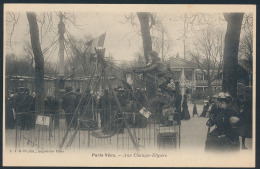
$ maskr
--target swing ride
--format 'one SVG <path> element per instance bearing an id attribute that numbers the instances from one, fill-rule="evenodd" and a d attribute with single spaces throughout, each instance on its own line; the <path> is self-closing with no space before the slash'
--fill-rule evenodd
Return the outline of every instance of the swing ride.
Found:
<path id="1" fill-rule="evenodd" d="M 97 60 L 97 64 L 85 89 L 86 90 L 88 89 L 91 83 L 94 83 L 93 78 L 98 71 L 101 75 L 94 85 L 93 96 L 98 92 L 98 86 L 102 83 L 107 85 L 109 89 L 108 91 L 110 95 L 107 100 L 111 102 L 113 100 L 109 105 L 107 109 L 102 107 L 103 114 L 103 123 L 101 118 L 101 126 L 99 126 L 99 121 L 97 117 L 102 115 L 92 110 L 93 118 L 87 115 L 90 110 L 88 108 L 93 98 L 90 96 L 86 99 L 84 104 L 86 105 L 83 111 L 79 112 L 79 105 L 82 105 L 84 94 L 80 99 L 79 103 L 68 126 L 59 148 L 62 149 L 67 142 L 66 148 L 71 146 L 78 132 L 82 130 L 87 130 L 90 135 L 96 138 L 101 139 L 110 138 L 121 133 L 125 128 L 135 150 L 138 150 L 140 146 L 139 142 L 140 136 L 136 134 L 136 128 L 149 128 L 149 132 L 145 133 L 142 137 L 149 137 L 149 140 L 152 134 L 156 138 L 156 133 L 161 125 L 165 124 L 165 121 L 169 121 L 180 120 L 175 118 L 170 119 L 170 116 L 162 114 L 162 110 L 171 107 L 175 100 L 169 100 L 176 95 L 175 91 L 167 88 L 167 83 L 170 83 L 168 78 L 156 93 L 156 97 L 149 99 L 146 98 L 145 106 L 140 102 L 144 100 L 138 99 L 134 88 L 123 79 L 120 79 L 128 95 L 131 100 L 129 104 L 122 103 L 122 99 L 119 100 L 116 92 L 112 88 L 106 73 L 106 68 L 111 67 L 118 70 L 119 68 L 106 62 L 104 58 L 104 53 L 105 49 L 97 49 L 95 48 Z M 168 128 L 167 132 L 173 132 L 168 129 L 178 125 L 178 129 L 174 129 L 177 134 L 180 141 L 180 121 L 167 126 Z M 72 124 L 75 119 L 78 119 L 78 124 L 71 137 L 69 139 L 69 134 Z M 130 75 L 136 80 L 140 80 L 134 72 Z M 153 132 L 151 132 L 151 127 L 150 123 L 152 119 L 154 123 L 153 128 Z M 150 84 L 158 88 L 158 84 L 154 83 Z M 113 106 L 113 110 L 111 109 L 111 105 Z M 176 146 L 176 139 L 174 142 Z M 173 115 L 174 111 L 170 114 Z M 169 89 L 171 92 L 169 95 Z M 106 119 L 105 116 L 109 116 Z M 156 122 L 158 125 L 156 128 Z M 163 132 L 166 132 L 165 128 Z"/>

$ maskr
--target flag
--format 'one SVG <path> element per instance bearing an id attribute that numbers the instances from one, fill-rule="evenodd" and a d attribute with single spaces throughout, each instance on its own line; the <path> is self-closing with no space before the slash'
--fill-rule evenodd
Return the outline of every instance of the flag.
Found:
<path id="1" fill-rule="evenodd" d="M 104 34 L 100 35 L 98 39 L 98 42 L 97 47 L 102 47 L 103 48 L 106 34 L 105 32 Z"/>
<path id="2" fill-rule="evenodd" d="M 106 33 L 105 33 L 101 35 L 100 36 L 89 41 L 84 44 L 88 47 L 88 51 L 92 53 L 95 53 L 95 48 L 103 48 L 106 35 Z"/>

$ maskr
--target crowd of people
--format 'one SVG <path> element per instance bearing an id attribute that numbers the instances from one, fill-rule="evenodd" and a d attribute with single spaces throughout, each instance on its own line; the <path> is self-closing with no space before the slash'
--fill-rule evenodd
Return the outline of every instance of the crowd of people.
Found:
<path id="1" fill-rule="evenodd" d="M 137 73 L 148 73 L 155 72 L 158 76 L 158 91 L 156 95 L 158 99 L 150 98 L 152 100 L 157 100 L 153 103 L 146 98 L 144 89 L 133 89 L 123 82 L 124 87 L 119 86 L 111 90 L 93 91 L 88 89 L 82 93 L 79 88 L 74 92 L 71 86 L 66 87 L 66 94 L 62 99 L 61 106 L 58 99 L 48 96 L 45 100 L 45 109 L 44 114 L 54 117 L 50 120 L 58 127 L 61 113 L 60 108 L 64 110 L 67 128 L 77 128 L 96 129 L 100 126 L 105 134 L 117 130 L 117 132 L 124 133 L 125 124 L 137 127 L 146 127 L 148 122 L 146 117 L 139 112 L 146 106 L 147 111 L 151 111 L 151 117 L 158 122 L 167 125 L 171 125 L 168 118 L 173 115 L 178 124 L 181 124 L 181 120 L 187 120 L 191 119 L 188 107 L 188 100 L 189 90 L 182 96 L 180 91 L 179 82 L 166 75 L 170 73 L 168 67 L 161 62 L 156 52 L 152 51 L 148 53 L 150 60 L 146 68 L 133 71 Z M 232 110 L 232 97 L 227 93 L 222 92 L 217 95 L 214 95 L 204 106 L 200 117 L 210 118 L 206 124 L 209 128 L 205 147 L 206 151 L 235 151 L 239 150 L 239 136 L 242 136 L 242 148 L 246 150 L 245 138 L 252 137 L 252 101 L 248 100 L 240 103 L 240 112 Z M 35 127 L 35 97 L 29 94 L 29 90 L 25 88 L 13 94 L 9 95 L 6 101 L 6 128 L 14 128 L 16 123 L 22 129 L 31 129 Z M 198 115 L 196 104 L 194 103 L 192 115 Z"/>
<path id="2" fill-rule="evenodd" d="M 123 86 L 119 86 L 112 91 L 105 89 L 103 92 L 101 91 L 94 92 L 88 89 L 82 93 L 81 93 L 79 89 L 76 93 L 73 92 L 72 87 L 66 87 L 66 94 L 62 100 L 62 109 L 65 111 L 67 126 L 71 123 L 71 128 L 76 128 L 78 123 L 76 119 L 79 119 L 81 124 L 80 124 L 82 128 L 87 128 L 91 127 L 91 129 L 96 128 L 99 126 L 101 127 L 104 133 L 108 133 L 118 127 L 122 133 L 123 132 L 124 124 L 122 120 L 123 116 L 122 111 L 124 111 L 126 119 L 129 125 L 133 125 L 141 127 L 146 122 L 141 115 L 137 113 L 141 108 L 144 98 L 144 91 L 140 89 L 134 90 L 121 87 Z M 74 113 L 75 117 L 73 118 Z"/>
<path id="3" fill-rule="evenodd" d="M 79 89 L 73 92 L 72 87 L 66 87 L 66 95 L 62 98 L 61 107 L 64 110 L 67 127 L 71 124 L 71 128 L 76 128 L 79 123 L 81 128 L 88 127 L 89 123 L 83 120 L 88 118 L 88 122 L 92 121 L 92 129 L 100 125 L 104 133 L 108 133 L 116 129 L 123 134 L 125 126 L 123 122 L 123 117 L 122 110 L 124 113 L 124 117 L 128 125 L 138 127 L 146 127 L 148 122 L 146 118 L 139 112 L 143 107 L 145 99 L 144 90 L 138 89 L 134 91 L 130 89 L 119 86 L 112 91 L 106 90 L 94 93 L 87 89 L 83 94 Z M 208 102 L 204 105 L 203 110 L 200 114 L 200 117 L 210 118 L 206 124 L 208 127 L 208 132 L 205 147 L 205 151 L 236 151 L 240 149 L 239 136 L 242 136 L 242 149 L 247 149 L 244 139 L 252 137 L 252 100 L 239 101 L 240 108 L 239 112 L 232 110 L 232 97 L 227 93 L 222 92 L 210 98 Z M 35 115 L 34 96 L 29 94 L 29 90 L 25 88 L 16 93 L 10 94 L 6 101 L 6 129 L 10 129 L 18 125 L 24 130 L 33 129 L 35 125 L 36 116 Z M 186 91 L 182 98 L 181 94 L 176 91 L 172 93 L 159 93 L 157 103 L 150 106 L 153 118 L 159 120 L 160 123 L 169 125 L 168 117 L 174 114 L 175 118 L 180 124 L 180 120 L 189 120 L 190 118 L 187 101 L 189 93 Z M 45 114 L 57 116 L 53 121 L 55 127 L 59 127 L 59 120 L 61 116 L 60 111 L 59 100 L 54 97 L 48 96 L 45 100 Z M 199 116 L 196 105 L 194 103 L 192 115 Z M 81 121 L 77 120 L 84 119 Z M 73 120 L 74 113 L 75 115 Z"/>
<path id="4" fill-rule="evenodd" d="M 35 116 L 33 115 L 35 110 L 35 100 L 33 96 L 29 94 L 29 90 L 26 88 L 19 88 L 16 92 L 10 93 L 7 95 L 5 107 L 6 111 L 5 121 L 5 125 L 6 129 L 10 129 L 15 128 L 16 122 L 21 128 L 22 129 L 30 129 L 34 128 L 35 124 Z"/>

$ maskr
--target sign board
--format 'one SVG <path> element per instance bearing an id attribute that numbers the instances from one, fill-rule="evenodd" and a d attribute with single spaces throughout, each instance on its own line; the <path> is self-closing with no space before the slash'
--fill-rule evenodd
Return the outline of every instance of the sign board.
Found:
<path id="1" fill-rule="evenodd" d="M 127 83 L 129 83 L 131 85 L 133 85 L 133 80 L 130 74 L 125 75 L 128 77 L 126 77 Z"/>
<path id="2" fill-rule="evenodd" d="M 50 122 L 50 117 L 49 116 L 37 115 L 36 122 L 36 124 L 41 125 L 49 126 Z"/>
<path id="3" fill-rule="evenodd" d="M 147 111 L 145 107 L 144 107 L 139 111 L 144 117 L 149 118 L 149 117 L 151 114 L 151 112 Z"/>
<path id="4" fill-rule="evenodd" d="M 169 115 L 168 117 L 168 121 L 174 121 L 174 115 Z"/>

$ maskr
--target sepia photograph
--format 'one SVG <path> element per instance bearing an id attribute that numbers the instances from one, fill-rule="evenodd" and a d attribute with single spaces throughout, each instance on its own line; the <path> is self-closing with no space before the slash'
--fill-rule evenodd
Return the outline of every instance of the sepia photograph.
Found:
<path id="1" fill-rule="evenodd" d="M 3 12 L 3 51 L 3 166 L 108 167 L 255 167 L 255 129 L 256 51 L 256 5 L 241 5 L 227 4 L 223 5 L 129 4 L 5 4 Z"/>

